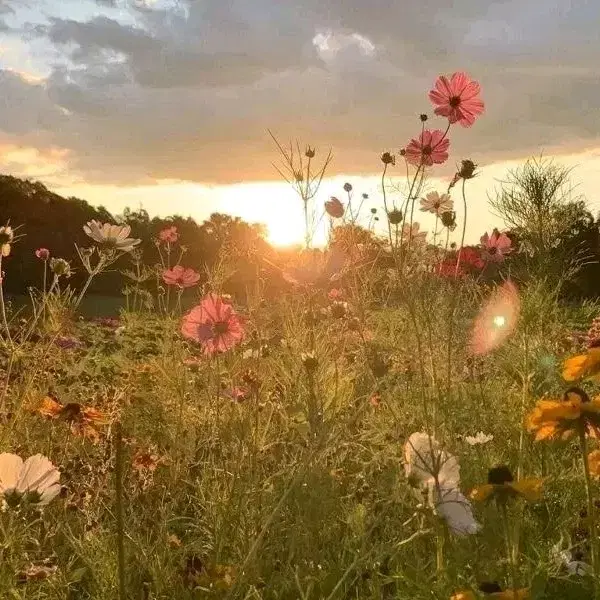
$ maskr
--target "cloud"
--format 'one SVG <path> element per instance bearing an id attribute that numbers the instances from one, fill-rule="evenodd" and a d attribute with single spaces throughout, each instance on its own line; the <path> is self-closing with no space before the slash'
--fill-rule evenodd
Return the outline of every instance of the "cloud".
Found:
<path id="1" fill-rule="evenodd" d="M 600 3 L 589 0 L 567 6 L 557 0 L 458 0 L 443 6 L 436 0 L 402 4 L 394 0 L 252 0 L 153 0 L 81 0 L 82 12 L 68 17 L 50 12 L 25 28 L 49 48 L 51 75 L 42 83 L 0 71 L 0 82 L 8 111 L 0 116 L 0 130 L 12 140 L 66 149 L 71 170 L 90 181 L 122 184 L 150 182 L 156 179 L 179 179 L 209 183 L 276 178 L 271 162 L 278 158 L 266 129 L 285 140 L 299 136 L 303 142 L 334 150 L 333 172 L 366 174 L 380 169 L 379 152 L 396 150 L 419 132 L 418 113 L 431 110 L 426 95 L 438 74 L 464 68 L 482 84 L 487 113 L 469 130 L 459 128 L 451 132 L 451 162 L 469 156 L 479 163 L 536 153 L 543 147 L 594 145 L 600 136 L 594 116 L 600 108 L 595 77 L 600 51 L 598 32 L 590 25 L 600 17 Z M 441 120 L 431 121 L 433 127 L 445 125 Z"/>

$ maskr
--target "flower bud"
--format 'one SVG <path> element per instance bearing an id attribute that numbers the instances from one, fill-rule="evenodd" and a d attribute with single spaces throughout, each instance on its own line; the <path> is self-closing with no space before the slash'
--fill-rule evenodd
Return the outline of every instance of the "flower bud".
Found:
<path id="1" fill-rule="evenodd" d="M 381 161 L 386 165 L 395 165 L 395 158 L 392 154 L 388 152 L 384 152 L 381 156 Z"/>
<path id="2" fill-rule="evenodd" d="M 315 149 L 310 147 L 311 146 L 307 146 L 305 153 L 305 156 L 308 158 L 314 158 L 315 154 Z"/>
<path id="3" fill-rule="evenodd" d="M 39 259 L 43 261 L 47 261 L 50 257 L 50 252 L 48 249 L 44 248 L 38 248 L 35 252 L 35 256 Z"/>
<path id="4" fill-rule="evenodd" d="M 443 226 L 448 227 L 446 228 L 453 229 L 456 225 L 456 213 L 453 211 L 446 211 L 441 214 L 441 219 Z"/>
<path id="5" fill-rule="evenodd" d="M 428 118 L 427 114 L 423 114 L 425 113 L 421 114 L 420 115 L 420 120 L 421 122 L 425 122 L 429 119 Z"/>
<path id="6" fill-rule="evenodd" d="M 464 179 L 468 179 L 472 178 L 476 175 L 475 170 L 477 166 L 473 161 L 468 159 L 460 161 L 462 162 L 460 170 L 458 172 L 459 176 Z"/>
<path id="7" fill-rule="evenodd" d="M 388 212 L 388 221 L 393 225 L 397 225 L 401 223 L 402 222 L 403 216 L 402 212 L 398 209 L 393 209 L 392 211 Z"/>
<path id="8" fill-rule="evenodd" d="M 346 191 L 348 194 L 353 189 L 351 184 L 349 183 L 345 183 L 343 187 L 344 191 Z"/>

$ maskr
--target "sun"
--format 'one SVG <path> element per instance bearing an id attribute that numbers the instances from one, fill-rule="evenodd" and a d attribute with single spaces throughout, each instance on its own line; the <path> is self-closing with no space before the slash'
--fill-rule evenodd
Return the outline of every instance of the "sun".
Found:
<path id="1" fill-rule="evenodd" d="M 266 215 L 267 240 L 271 245 L 282 247 L 300 245 L 304 243 L 304 225 L 301 220 L 296 219 L 291 215 L 279 214 L 277 215 Z"/>

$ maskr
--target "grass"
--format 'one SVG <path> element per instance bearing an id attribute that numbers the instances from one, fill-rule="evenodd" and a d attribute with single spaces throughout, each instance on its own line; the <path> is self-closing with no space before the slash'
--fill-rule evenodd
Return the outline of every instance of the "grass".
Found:
<path id="1" fill-rule="evenodd" d="M 572 331 L 587 325 L 596 307 L 565 308 L 541 286 L 521 289 L 521 320 L 503 345 L 478 361 L 469 360 L 467 347 L 473 321 L 490 290 L 466 281 L 419 275 L 408 290 L 391 282 L 385 290 L 386 304 L 367 284 L 347 286 L 348 311 L 337 318 L 318 309 L 330 306 L 327 290 L 290 291 L 265 304 L 255 298 L 242 310 L 247 316 L 247 341 L 227 353 L 186 366 L 185 361 L 200 350 L 179 335 L 179 317 L 141 312 L 121 312 L 123 331 L 84 320 L 61 320 L 60 330 L 84 343 L 72 349 L 56 348 L 48 322 L 40 325 L 38 339 L 25 341 L 13 352 L 6 345 L 3 366 L 7 383 L 1 448 L 26 456 L 41 452 L 60 468 L 63 493 L 42 512 L 26 508 L 1 512 L 0 587 L 2 598 L 115 598 L 121 585 L 123 598 L 405 599 L 448 598 L 459 589 L 475 588 L 485 580 L 531 588 L 533 598 L 590 598 L 589 580 L 567 576 L 551 558 L 552 545 L 577 546 L 586 501 L 576 444 L 538 444 L 522 433 L 522 418 L 541 394 L 561 395 L 560 362 L 576 348 L 566 340 Z M 403 446 L 414 431 L 430 431 L 460 460 L 463 492 L 485 481 L 489 467 L 504 463 L 528 476 L 547 476 L 542 503 L 510 503 L 509 526 L 519 530 L 516 570 L 507 563 L 502 519 L 494 505 L 474 505 L 475 515 L 484 528 L 474 536 L 457 537 L 417 499 L 404 473 Z M 61 402 L 94 407 L 108 417 L 97 440 L 76 435 L 66 421 L 44 419 L 35 409 L 48 393 Z M 469 446 L 459 437 L 482 431 L 495 437 L 484 446 Z M 245 400 L 233 402 L 225 392 L 234 387 L 245 388 Z M 32 565 L 50 571 L 27 576 Z"/>

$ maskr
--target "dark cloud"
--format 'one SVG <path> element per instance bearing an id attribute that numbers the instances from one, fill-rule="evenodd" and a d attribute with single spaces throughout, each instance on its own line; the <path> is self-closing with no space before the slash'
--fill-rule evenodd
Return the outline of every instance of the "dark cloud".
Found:
<path id="1" fill-rule="evenodd" d="M 419 132 L 418 114 L 430 109 L 426 94 L 438 74 L 464 68 L 481 83 L 487 112 L 470 131 L 459 128 L 451 135 L 454 160 L 468 155 L 480 162 L 537 152 L 543 146 L 598 139 L 600 131 L 594 116 L 600 108 L 595 68 L 600 55 L 600 37 L 594 26 L 600 16 L 600 3 L 590 0 L 567 6 L 559 0 L 460 0 L 440 6 L 439 0 L 406 3 L 395 0 L 252 0 L 190 0 L 143 2 L 95 0 L 96 10 L 84 17 L 51 18 L 35 30 L 62 55 L 44 85 L 0 78 L 10 115 L 0 115 L 0 128 L 14 136 L 40 136 L 71 151 L 72 166 L 91 180 L 127 183 L 154 178 L 180 178 L 208 183 L 273 177 L 272 161 L 278 158 L 266 129 L 285 139 L 298 136 L 322 147 L 334 147 L 336 171 L 364 173 L 379 170 L 379 152 L 398 148 Z"/>

